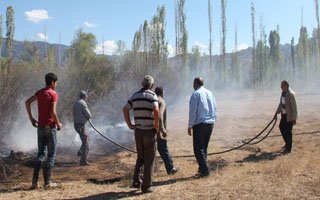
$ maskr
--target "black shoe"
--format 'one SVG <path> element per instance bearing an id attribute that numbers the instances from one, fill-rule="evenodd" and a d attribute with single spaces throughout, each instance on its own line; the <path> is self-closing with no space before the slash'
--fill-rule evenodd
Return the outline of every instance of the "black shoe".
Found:
<path id="1" fill-rule="evenodd" d="M 152 193 L 153 191 L 154 190 L 150 187 L 146 189 L 143 189 L 142 192 L 143 194 L 148 193 Z"/>
<path id="2" fill-rule="evenodd" d="M 291 153 L 291 150 L 289 149 L 284 149 L 282 152 L 282 154 L 285 154 L 283 155 Z"/>
<path id="3" fill-rule="evenodd" d="M 131 188 L 135 188 L 139 189 L 140 187 L 140 183 L 134 183 L 129 187 Z"/>
<path id="4" fill-rule="evenodd" d="M 204 178 L 210 176 L 210 173 L 198 173 L 193 177 L 198 178 Z"/>
<path id="5" fill-rule="evenodd" d="M 80 162 L 80 166 L 88 166 L 92 164 L 88 162 Z"/>
<path id="6" fill-rule="evenodd" d="M 172 168 L 172 170 L 166 174 L 171 175 L 175 174 L 180 171 L 180 168 L 176 167 L 178 168 Z"/>

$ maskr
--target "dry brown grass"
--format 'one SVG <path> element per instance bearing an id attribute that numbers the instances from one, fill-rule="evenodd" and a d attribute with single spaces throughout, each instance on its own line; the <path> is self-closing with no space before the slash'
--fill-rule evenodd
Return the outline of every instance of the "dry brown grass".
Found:
<path id="1" fill-rule="evenodd" d="M 154 176 L 154 193 L 143 195 L 138 191 L 129 188 L 136 155 L 125 152 L 100 156 L 90 155 L 94 164 L 88 167 L 79 167 L 75 158 L 69 157 L 75 152 L 68 152 L 63 155 L 59 154 L 53 178 L 62 185 L 55 189 L 30 191 L 26 190 L 30 185 L 32 168 L 19 164 L 13 167 L 24 174 L 10 182 L 1 181 L 0 192 L 0 199 L 125 199 L 272 199 L 320 199 L 320 132 L 309 134 L 301 134 L 320 130 L 320 105 L 320 95 L 298 95 L 299 113 L 298 125 L 294 127 L 293 150 L 291 154 L 283 155 L 279 153 L 283 143 L 277 126 L 268 139 L 254 146 L 248 146 L 239 150 L 220 155 L 209 156 L 208 161 L 211 171 L 211 177 L 200 179 L 192 178 L 197 170 L 197 164 L 194 158 L 174 158 L 174 165 L 181 167 L 181 172 L 172 176 L 167 176 L 161 159 L 157 158 Z M 208 152 L 214 152 L 240 144 L 242 139 L 250 138 L 262 129 L 272 118 L 278 99 L 278 94 L 268 96 L 263 94 L 255 95 L 251 93 L 232 99 L 216 95 L 219 109 L 219 115 L 218 122 L 214 130 Z M 192 138 L 186 134 L 187 114 L 187 104 L 180 107 L 171 108 L 169 114 L 169 125 L 170 135 L 168 141 L 170 151 L 173 155 L 192 154 Z M 110 179 L 118 177 L 122 180 L 114 183 L 107 183 Z M 101 184 L 92 183 L 87 179 L 97 179 Z"/>

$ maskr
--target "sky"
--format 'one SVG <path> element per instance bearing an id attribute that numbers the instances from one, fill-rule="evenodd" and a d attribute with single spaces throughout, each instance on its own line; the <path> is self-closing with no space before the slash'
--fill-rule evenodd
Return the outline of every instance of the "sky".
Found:
<path id="1" fill-rule="evenodd" d="M 157 7 L 164 5 L 166 10 L 166 35 L 169 45 L 170 56 L 174 54 L 175 35 L 174 18 L 174 0 L 0 0 L 0 14 L 3 20 L 3 37 L 5 34 L 6 8 L 11 5 L 15 12 L 14 18 L 15 20 L 15 40 L 42 41 L 47 41 L 51 43 L 58 43 L 70 45 L 77 30 L 82 28 L 84 32 L 92 33 L 96 36 L 97 44 L 96 52 L 100 54 L 104 44 L 104 52 L 109 55 L 114 53 L 117 47 L 115 42 L 122 39 L 126 44 L 126 48 L 130 50 L 134 34 L 145 20 L 149 22 L 156 13 Z M 299 36 L 299 30 L 302 24 L 306 26 L 310 35 L 312 29 L 316 27 L 315 6 L 314 0 L 255 0 L 256 16 L 255 14 L 256 34 L 256 38 L 259 39 L 259 29 L 261 22 L 265 27 L 267 35 L 279 25 L 280 29 L 281 44 L 290 43 L 293 36 L 297 43 Z M 251 4 L 251 0 L 227 0 L 226 16 L 227 24 L 227 40 L 226 42 L 227 52 L 232 52 L 235 45 L 235 27 L 237 27 L 238 45 L 238 50 L 244 49 L 252 45 L 251 16 L 250 10 Z M 186 16 L 186 24 L 189 38 L 188 45 L 188 49 L 190 52 L 193 46 L 198 45 L 202 53 L 208 54 L 209 31 L 207 5 L 209 0 L 186 0 L 185 6 Z M 214 54 L 220 53 L 221 21 L 221 0 L 211 0 L 212 11 L 213 45 L 213 50 Z"/>

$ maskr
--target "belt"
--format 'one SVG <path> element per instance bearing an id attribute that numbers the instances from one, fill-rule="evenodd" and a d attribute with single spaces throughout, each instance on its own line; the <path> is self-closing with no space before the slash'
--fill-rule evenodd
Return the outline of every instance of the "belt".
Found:
<path id="1" fill-rule="evenodd" d="M 39 128 L 47 128 L 45 129 L 52 128 L 56 128 L 56 126 L 54 125 L 38 125 Z"/>

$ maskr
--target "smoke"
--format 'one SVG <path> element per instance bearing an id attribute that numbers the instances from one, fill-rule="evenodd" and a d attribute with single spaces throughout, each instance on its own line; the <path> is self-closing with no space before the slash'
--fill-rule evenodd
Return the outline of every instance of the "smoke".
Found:
<path id="1" fill-rule="evenodd" d="M 3 141 L 6 145 L 9 148 L 16 151 L 31 151 L 37 148 L 37 131 L 32 125 L 28 117 L 23 101 L 21 101 L 19 105 L 18 117 L 17 118 L 13 124 L 9 134 L 6 134 L 3 139 Z"/>

